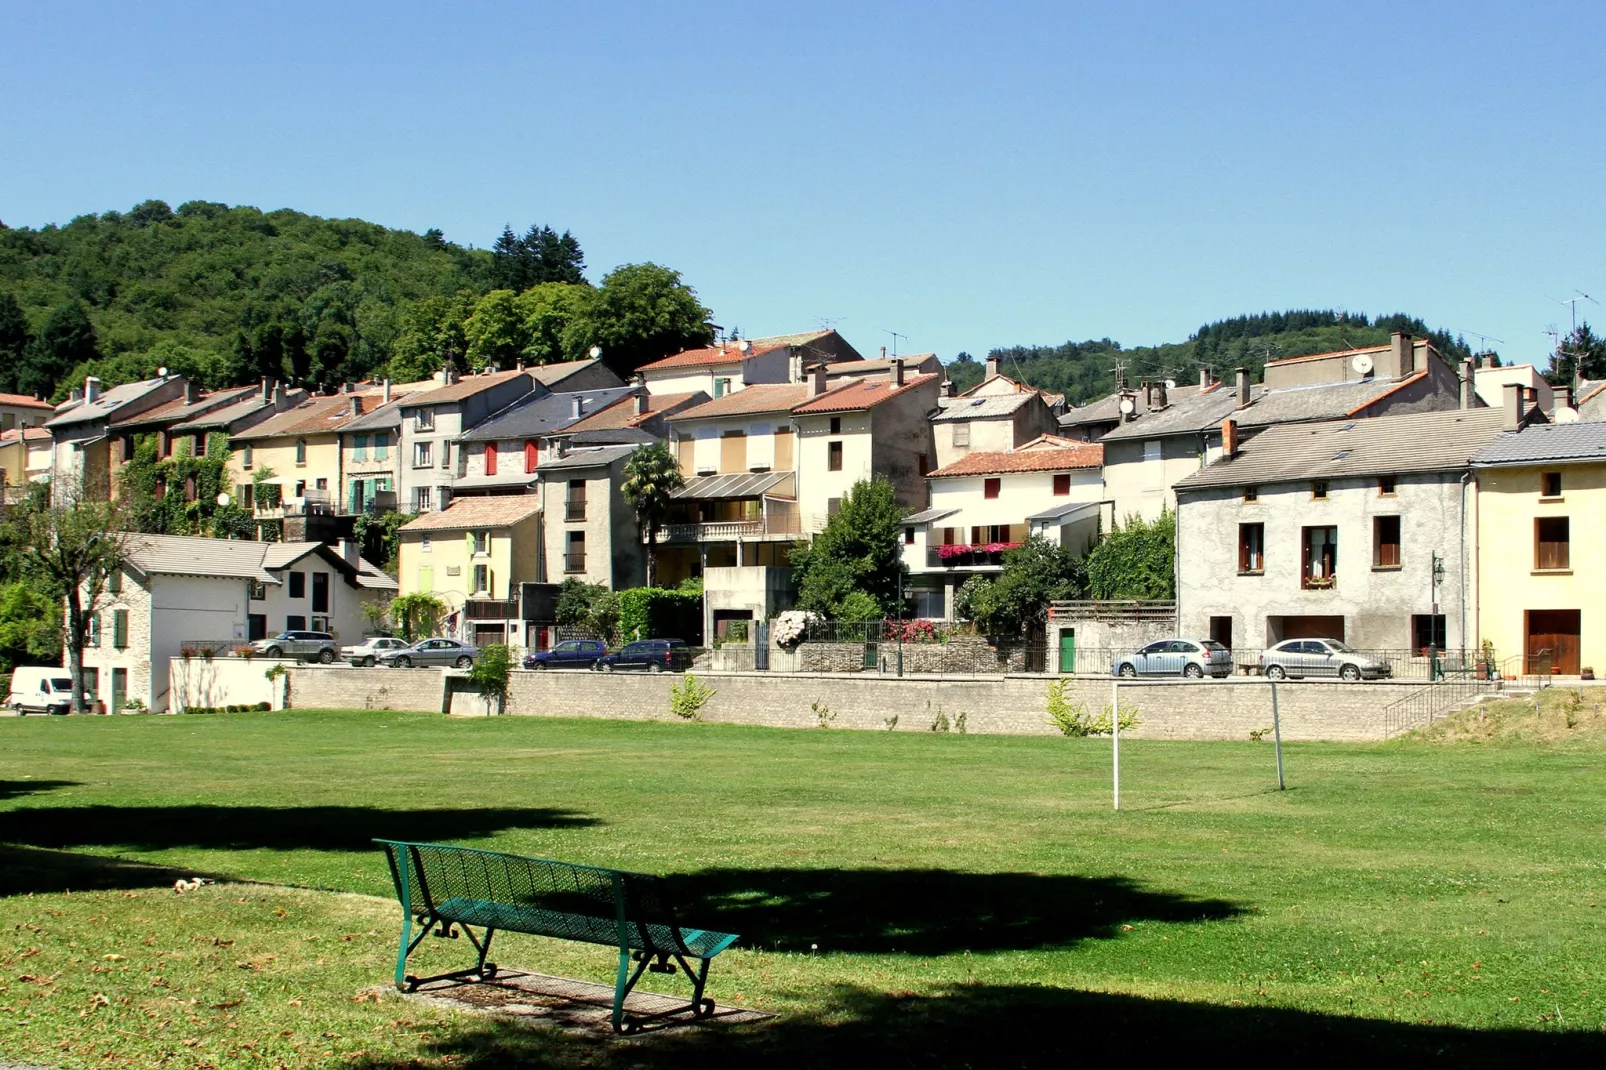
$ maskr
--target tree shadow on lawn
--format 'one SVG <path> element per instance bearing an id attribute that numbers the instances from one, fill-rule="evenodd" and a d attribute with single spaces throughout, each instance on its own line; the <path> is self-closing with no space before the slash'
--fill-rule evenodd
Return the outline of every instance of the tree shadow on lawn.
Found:
<path id="1" fill-rule="evenodd" d="M 716 869 L 669 876 L 685 922 L 741 934 L 740 947 L 804 951 L 816 946 L 820 952 L 901 953 L 928 957 L 962 951 L 1026 950 L 1115 935 L 1122 923 L 1139 920 L 1170 922 L 1225 919 L 1245 912 L 1239 905 L 1149 890 L 1127 878 L 1005 872 L 974 873 L 937 869 Z"/>
<path id="2" fill-rule="evenodd" d="M 425 1044 L 417 1060 L 373 1059 L 352 1064 L 370 1070 L 446 1066 L 461 1070 L 562 1066 L 663 1068 L 760 1065 L 769 1070 L 857 1065 L 1007 1067 L 1195 1065 L 1209 1056 L 1300 1066 L 1353 1065 L 1356 1060 L 1415 1065 L 1516 1065 L 1537 1060 L 1566 1060 L 1556 1065 L 1600 1065 L 1606 1038 L 1597 1033 L 1467 1028 L 1349 1017 L 1298 1010 L 1238 1007 L 1028 986 L 977 985 L 949 986 L 930 994 L 888 993 L 844 985 L 829 994 L 826 1010 L 751 1026 L 713 1024 L 665 1030 L 632 1041 L 598 1040 L 503 1020 L 477 1022 Z"/>
<path id="3" fill-rule="evenodd" d="M 431 841 L 473 839 L 512 829 L 560 829 L 592 827 L 600 822 L 577 812 L 549 808 L 397 809 L 345 806 L 278 807 L 189 805 L 161 806 L 22 807 L 0 812 L 0 842 L 49 848 L 116 847 L 149 851 L 183 847 L 235 850 L 263 849 L 341 851 L 374 851 L 373 838 Z"/>
<path id="4" fill-rule="evenodd" d="M 78 853 L 0 845 L 0 898 L 34 893 L 43 894 L 105 890 L 125 890 L 171 886 L 177 879 L 196 876 L 195 871 Z"/>
<path id="5" fill-rule="evenodd" d="M 27 780 L 0 780 L 0 802 L 27 795 L 41 793 L 68 787 L 79 786 L 80 782 L 56 780 L 25 779 Z"/>

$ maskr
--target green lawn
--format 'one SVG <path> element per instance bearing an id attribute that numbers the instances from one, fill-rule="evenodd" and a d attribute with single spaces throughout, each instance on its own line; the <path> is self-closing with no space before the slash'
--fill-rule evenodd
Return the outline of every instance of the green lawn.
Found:
<path id="1" fill-rule="evenodd" d="M 1369 1057 L 1479 1064 L 1606 1055 L 1606 785 L 1599 717 L 1532 738 L 1520 731 L 1450 734 L 1384 745 L 1287 746 L 1289 792 L 1277 793 L 1271 743 L 1125 743 L 1122 813 L 1110 811 L 1108 741 L 505 718 L 464 721 L 402 713 L 300 711 L 253 715 L 0 720 L 0 844 L 6 935 L 0 942 L 0 1058 L 62 1065 L 371 1066 L 837 1064 L 1060 1065 L 1083 1058 L 1187 1060 L 1215 1047 L 1323 1064 Z M 579 1039 L 363 993 L 389 979 L 399 916 L 373 835 L 452 841 L 676 876 L 709 925 L 745 934 L 711 971 L 714 998 L 782 1015 L 764 1026 L 679 1029 L 630 1043 Z M 611 981 L 608 951 L 499 936 L 500 963 Z M 463 965 L 467 941 L 428 941 L 421 971 Z M 210 873 L 223 882 L 180 897 L 169 888 L 177 872 Z"/>

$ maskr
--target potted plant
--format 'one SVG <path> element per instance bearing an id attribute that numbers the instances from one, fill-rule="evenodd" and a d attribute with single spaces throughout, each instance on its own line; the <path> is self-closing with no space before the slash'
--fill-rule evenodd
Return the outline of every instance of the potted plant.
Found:
<path id="1" fill-rule="evenodd" d="M 187 646 L 181 646 L 180 653 L 183 660 L 187 662 L 191 661 L 193 657 L 198 653 L 195 647 Z"/>
<path id="2" fill-rule="evenodd" d="M 1583 680 L 1595 680 L 1594 668 L 1586 666 L 1581 669 L 1580 678 Z"/>
<path id="3" fill-rule="evenodd" d="M 1481 644 L 1479 653 L 1475 668 L 1476 679 L 1484 680 L 1491 679 L 1494 673 L 1494 658 L 1495 654 L 1492 641 L 1485 639 Z"/>
<path id="4" fill-rule="evenodd" d="M 248 644 L 233 647 L 232 652 L 234 656 L 250 661 L 254 656 L 256 649 Z"/>

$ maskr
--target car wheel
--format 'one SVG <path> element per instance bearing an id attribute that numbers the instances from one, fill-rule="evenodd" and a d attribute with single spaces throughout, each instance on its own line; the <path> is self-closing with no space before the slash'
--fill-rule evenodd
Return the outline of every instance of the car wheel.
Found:
<path id="1" fill-rule="evenodd" d="M 1119 666 L 1118 675 L 1123 678 L 1135 678 L 1137 674 L 1135 667 L 1130 663 L 1124 663 Z"/>
<path id="2" fill-rule="evenodd" d="M 653 673 L 661 673 L 665 670 L 663 664 L 656 662 L 649 663 L 649 671 Z"/>
<path id="3" fill-rule="evenodd" d="M 1351 664 L 1346 664 L 1341 667 L 1339 675 L 1345 682 L 1357 682 L 1362 678 L 1362 674 L 1358 666 Z"/>
<path id="4" fill-rule="evenodd" d="M 537 661 L 531 665 L 532 670 L 543 671 L 549 667 L 546 661 Z"/>
<path id="5" fill-rule="evenodd" d="M 276 646 L 268 648 L 265 652 L 265 656 L 272 658 L 283 658 L 283 649 Z"/>
<path id="6" fill-rule="evenodd" d="M 317 659 L 320 664 L 332 664 L 336 659 L 335 652 L 329 649 L 323 649 L 318 655 Z"/>
<path id="7" fill-rule="evenodd" d="M 403 656 L 395 659 L 393 663 L 395 667 L 408 668 L 412 667 L 412 661 L 409 657 Z"/>
<path id="8" fill-rule="evenodd" d="M 457 658 L 455 666 L 460 669 L 464 669 L 471 668 L 473 664 L 473 658 L 466 656 Z"/>
<path id="9" fill-rule="evenodd" d="M 1184 667 L 1183 675 L 1188 678 L 1199 679 L 1204 676 L 1204 672 L 1201 666 L 1190 663 Z"/>
<path id="10" fill-rule="evenodd" d="M 601 666 L 601 671 L 608 673 L 614 672 L 614 663 L 603 663 Z"/>
<path id="11" fill-rule="evenodd" d="M 365 667 L 373 667 L 377 664 L 375 656 L 369 656 L 361 660 L 361 664 Z"/>
<path id="12" fill-rule="evenodd" d="M 1269 679 L 1276 680 L 1285 680 L 1287 675 L 1285 670 L 1282 666 L 1273 664 L 1265 670 L 1265 674 Z"/>

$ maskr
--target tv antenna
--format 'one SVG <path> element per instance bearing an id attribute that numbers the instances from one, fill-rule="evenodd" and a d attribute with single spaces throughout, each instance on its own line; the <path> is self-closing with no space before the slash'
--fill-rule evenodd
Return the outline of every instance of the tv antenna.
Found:
<path id="1" fill-rule="evenodd" d="M 892 356 L 897 356 L 898 348 L 898 340 L 901 338 L 907 341 L 908 335 L 888 329 L 883 329 L 883 332 L 891 335 L 893 340 L 892 349 Z"/>
<path id="2" fill-rule="evenodd" d="M 1599 301 L 1580 290 L 1575 290 L 1576 297 L 1565 299 L 1550 298 L 1560 304 L 1569 306 L 1571 314 L 1571 331 L 1575 334 L 1577 330 L 1576 306 L 1579 301 L 1588 301 L 1600 305 Z"/>
<path id="3" fill-rule="evenodd" d="M 1504 340 L 1488 335 L 1483 332 L 1469 329 L 1457 328 L 1453 328 L 1458 335 L 1470 335 L 1479 339 L 1479 355 L 1489 351 L 1486 342 L 1491 340 L 1501 344 L 1506 344 Z"/>
<path id="4" fill-rule="evenodd" d="M 1117 358 L 1111 370 L 1114 376 L 1116 388 L 1120 390 L 1125 388 L 1125 375 L 1127 367 L 1127 362 L 1123 359 Z"/>
<path id="5" fill-rule="evenodd" d="M 821 330 L 834 330 L 837 324 L 844 321 L 847 317 L 838 317 L 816 316 L 815 319 Z"/>

